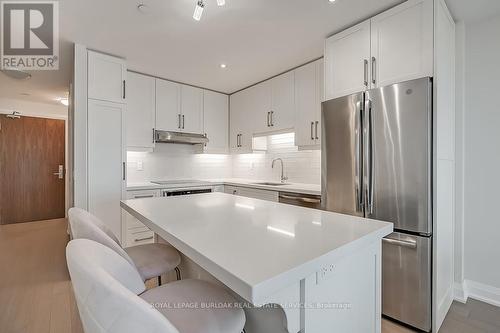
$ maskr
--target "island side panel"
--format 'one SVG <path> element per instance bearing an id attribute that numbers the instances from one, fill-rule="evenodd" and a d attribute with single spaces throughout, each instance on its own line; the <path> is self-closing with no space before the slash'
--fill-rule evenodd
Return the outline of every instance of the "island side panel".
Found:
<path id="1" fill-rule="evenodd" d="M 304 287 L 304 327 L 306 333 L 342 332 L 359 333 L 381 333 L 381 240 L 367 247 L 332 264 L 333 266 L 324 266 L 316 275 L 305 280 Z"/>

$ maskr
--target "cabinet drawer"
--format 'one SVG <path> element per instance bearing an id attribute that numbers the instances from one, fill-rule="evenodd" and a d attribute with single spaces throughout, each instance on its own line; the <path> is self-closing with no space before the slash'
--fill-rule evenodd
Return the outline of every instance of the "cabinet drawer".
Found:
<path id="1" fill-rule="evenodd" d="M 144 244 L 154 243 L 154 234 L 151 230 L 136 232 L 129 230 L 127 232 L 127 246 L 134 246 Z"/>

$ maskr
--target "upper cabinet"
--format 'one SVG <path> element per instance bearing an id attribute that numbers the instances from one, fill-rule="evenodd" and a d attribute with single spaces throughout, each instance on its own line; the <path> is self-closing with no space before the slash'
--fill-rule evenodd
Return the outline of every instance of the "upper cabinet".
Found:
<path id="1" fill-rule="evenodd" d="M 184 85 L 169 81 L 160 79 L 156 79 L 156 129 L 166 131 L 183 132 L 203 134 L 203 90 L 195 87 Z"/>
<path id="2" fill-rule="evenodd" d="M 172 82 L 166 80 L 156 79 L 156 129 L 166 131 L 180 131 L 182 126 L 180 103 L 180 84 Z"/>
<path id="3" fill-rule="evenodd" d="M 255 104 L 255 90 L 250 89 L 246 89 L 230 96 L 230 148 L 232 153 L 251 153 L 252 151 L 253 136 L 254 130 L 257 127 L 256 122 L 256 116 L 253 107 Z"/>
<path id="4" fill-rule="evenodd" d="M 371 19 L 371 45 L 372 87 L 381 87 L 395 83 L 433 75 L 433 0 L 415 0 L 406 2 Z"/>
<path id="5" fill-rule="evenodd" d="M 203 90 L 199 88 L 194 87 L 185 85 L 181 85 L 181 131 L 189 133 L 203 134 Z"/>
<path id="6" fill-rule="evenodd" d="M 128 72 L 128 90 L 127 103 L 126 122 L 127 126 L 126 135 L 126 139 L 127 147 L 138 148 L 154 148 L 155 109 L 155 79 L 151 77 L 131 72 Z"/>
<path id="7" fill-rule="evenodd" d="M 410 0 L 402 4 L 327 39 L 325 43 L 325 100 L 332 99 L 368 89 L 380 87 L 425 76 L 433 76 L 433 0 Z"/>
<path id="8" fill-rule="evenodd" d="M 126 64 L 124 59 L 119 58 L 99 53 L 92 51 L 88 51 L 88 98 L 98 100 L 120 103 L 125 103 L 126 97 Z"/>
<path id="9" fill-rule="evenodd" d="M 295 104 L 294 95 L 294 71 L 289 71 L 270 80 L 271 92 L 271 107 L 269 117 L 269 126 L 273 131 L 289 129 L 293 129 L 294 125 L 294 108 Z"/>
<path id="10" fill-rule="evenodd" d="M 295 70 L 295 145 L 300 148 L 315 149 L 319 148 L 321 137 L 321 103 L 323 99 L 323 58 L 314 62 L 310 63 Z"/>
<path id="11" fill-rule="evenodd" d="M 204 127 L 205 133 L 209 140 L 204 149 L 204 152 L 211 153 L 228 153 L 228 125 L 229 120 L 228 107 L 228 95 L 205 90 L 203 93 Z"/>
<path id="12" fill-rule="evenodd" d="M 369 87 L 370 42 L 370 21 L 366 21 L 329 38 L 325 42 L 324 58 L 325 62 L 324 68 L 325 74 L 325 99 L 327 100 L 361 91 Z"/>

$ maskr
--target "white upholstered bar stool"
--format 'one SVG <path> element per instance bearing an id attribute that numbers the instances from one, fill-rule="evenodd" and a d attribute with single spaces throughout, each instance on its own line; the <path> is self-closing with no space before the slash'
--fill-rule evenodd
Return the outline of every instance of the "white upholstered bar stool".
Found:
<path id="1" fill-rule="evenodd" d="M 178 251 L 170 245 L 157 243 L 140 245 L 123 249 L 119 241 L 110 229 L 98 218 L 84 210 L 79 208 L 71 208 L 68 213 L 70 228 L 70 233 L 73 239 L 77 239 L 81 238 L 93 240 L 110 248 L 120 255 L 130 263 L 136 267 L 144 281 L 157 277 L 161 286 L 161 275 L 168 273 L 175 269 L 177 276 L 177 281 L 181 278 L 178 266 L 181 261 Z"/>
<path id="2" fill-rule="evenodd" d="M 234 307 L 221 307 L 203 308 L 193 304 L 225 304 L 234 305 L 237 301 L 223 289 L 210 283 L 198 280 L 183 280 L 170 283 L 147 291 L 141 277 L 133 265 L 110 248 L 89 239 L 77 239 L 70 242 L 66 249 L 66 258 L 83 327 L 86 333 L 241 333 L 245 323 L 245 314 L 241 308 Z M 182 304 L 190 305 L 182 309 Z"/>

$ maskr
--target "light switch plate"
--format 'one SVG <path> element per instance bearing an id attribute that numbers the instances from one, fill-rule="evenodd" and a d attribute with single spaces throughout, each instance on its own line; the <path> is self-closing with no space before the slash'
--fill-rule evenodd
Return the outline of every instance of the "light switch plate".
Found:
<path id="1" fill-rule="evenodd" d="M 141 161 L 137 161 L 137 171 L 143 171 L 143 162 Z"/>

